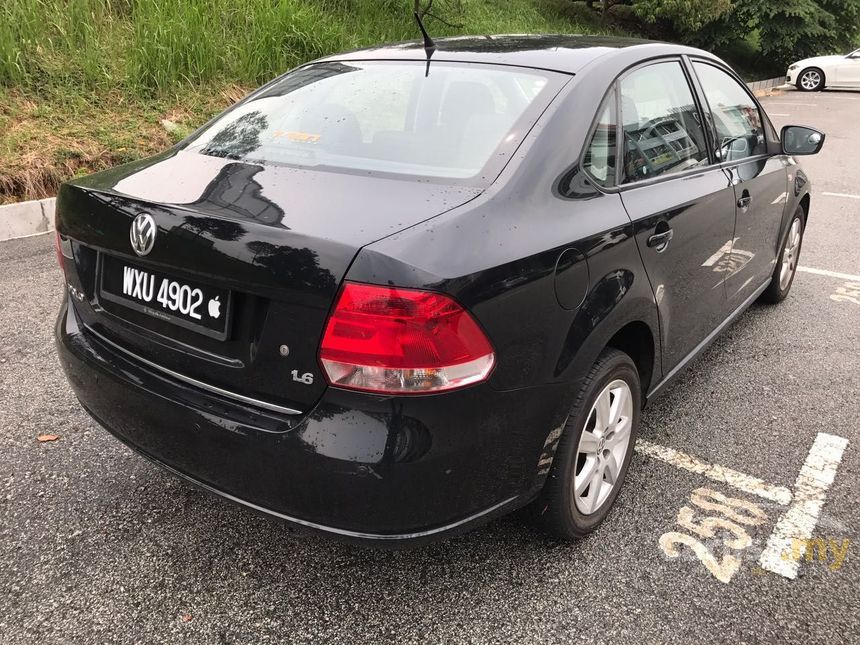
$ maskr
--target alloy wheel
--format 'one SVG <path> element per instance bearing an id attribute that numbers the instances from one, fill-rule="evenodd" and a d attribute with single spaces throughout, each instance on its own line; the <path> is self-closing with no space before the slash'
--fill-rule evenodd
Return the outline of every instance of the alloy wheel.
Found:
<path id="1" fill-rule="evenodd" d="M 625 380 L 617 379 L 608 384 L 597 397 L 588 416 L 580 438 L 577 451 L 573 490 L 574 499 L 577 510 L 585 516 L 597 512 L 610 496 L 618 480 L 626 458 L 631 435 L 633 415 L 633 397 L 629 386 Z"/>
<path id="2" fill-rule="evenodd" d="M 807 90 L 814 90 L 818 88 L 821 82 L 821 77 L 820 73 L 814 70 L 808 70 L 801 75 L 800 82 L 802 87 Z"/>
<path id="3" fill-rule="evenodd" d="M 795 218 L 787 236 L 782 256 L 782 262 L 780 270 L 779 281 L 780 289 L 784 291 L 788 286 L 796 269 L 801 239 L 801 222 L 799 218 Z"/>

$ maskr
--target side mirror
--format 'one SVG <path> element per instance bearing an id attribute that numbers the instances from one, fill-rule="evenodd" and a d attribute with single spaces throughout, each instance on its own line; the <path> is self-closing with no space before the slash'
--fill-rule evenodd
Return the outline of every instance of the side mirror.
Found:
<path id="1" fill-rule="evenodd" d="M 817 154 L 823 146 L 826 134 L 811 128 L 802 126 L 786 126 L 782 128 L 780 140 L 783 154 L 794 155 L 808 155 Z"/>

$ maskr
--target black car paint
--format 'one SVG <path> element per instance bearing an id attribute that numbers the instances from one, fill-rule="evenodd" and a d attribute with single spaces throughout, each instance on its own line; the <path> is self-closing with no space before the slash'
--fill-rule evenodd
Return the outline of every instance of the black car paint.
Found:
<path id="1" fill-rule="evenodd" d="M 732 240 L 735 225 L 733 173 L 746 173 L 744 186 L 758 194 L 757 178 L 793 166 L 784 154 L 750 160 L 736 169 L 722 164 L 613 190 L 597 189 L 576 162 L 610 82 L 641 62 L 664 57 L 715 59 L 699 51 L 675 46 L 599 39 L 514 38 L 442 40 L 433 60 L 469 61 L 575 72 L 492 183 L 478 187 L 244 164 L 184 152 L 181 146 L 156 157 L 75 181 L 59 193 L 57 229 L 70 240 L 75 262 L 65 260 L 68 283 L 82 298 L 64 302 L 56 328 L 61 361 L 83 406 L 112 433 L 144 454 L 220 494 L 311 528 L 356 539 L 415 541 L 458 530 L 526 503 L 540 490 L 574 393 L 598 354 L 610 343 L 635 355 L 646 394 L 654 395 L 708 344 L 717 329 L 749 304 L 750 298 L 729 299 L 721 274 L 702 264 Z M 447 292 L 470 310 L 494 344 L 498 363 L 488 382 L 445 394 L 401 397 L 362 394 L 325 387 L 316 356 L 324 319 L 343 279 Z M 236 290 L 237 297 L 234 335 L 224 344 L 114 310 L 96 294 L 97 250 L 135 259 L 127 242 L 130 220 L 144 210 L 157 220 L 160 238 L 146 263 Z M 794 185 L 777 212 L 759 209 L 762 266 L 750 265 L 752 295 L 766 284 L 789 218 L 802 200 L 808 206 L 809 183 L 798 169 Z M 410 44 L 332 57 L 326 60 L 423 59 L 423 49 Z M 666 251 L 659 255 L 644 242 L 666 221 L 676 232 Z M 314 374 L 311 387 L 286 387 L 292 369 Z M 354 217 L 356 208 L 377 214 L 373 219 Z M 288 359 L 278 353 L 281 344 L 289 344 Z M 710 220 L 719 198 L 720 220 Z"/>
<path id="2" fill-rule="evenodd" d="M 160 346 L 156 362 L 169 369 L 257 398 L 306 412 L 325 391 L 324 379 L 317 369 L 317 347 L 324 322 L 341 281 L 358 249 L 390 232 L 435 215 L 479 195 L 479 188 L 366 177 L 342 173 L 318 173 L 290 168 L 247 164 L 180 151 L 89 177 L 61 191 L 59 196 L 60 230 L 73 239 L 82 267 L 75 286 L 88 296 L 78 312 L 85 324 L 145 357 L 156 343 Z M 227 342 L 198 338 L 197 334 L 123 308 L 97 295 L 95 250 L 107 252 L 145 266 L 232 289 L 236 297 L 233 334 Z M 151 214 L 159 227 L 158 241 L 147 257 L 138 259 L 128 243 L 128 223 L 142 211 Z M 355 194 L 367 190 L 360 207 L 376 214 L 372 219 L 355 217 Z M 316 374 L 313 385 L 298 384 L 289 378 L 291 370 Z M 285 343 L 290 351 L 287 372 L 278 348 Z M 69 213 L 86 213 L 86 217 L 67 217 Z M 193 262 L 177 262 L 177 258 L 193 258 Z M 258 187 L 266 185 L 266 197 Z"/>

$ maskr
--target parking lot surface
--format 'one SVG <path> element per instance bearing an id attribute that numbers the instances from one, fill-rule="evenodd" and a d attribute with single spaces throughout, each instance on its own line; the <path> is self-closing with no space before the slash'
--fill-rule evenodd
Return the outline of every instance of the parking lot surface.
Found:
<path id="1" fill-rule="evenodd" d="M 449 541 L 406 552 L 376 551 L 293 532 L 288 526 L 200 491 L 142 459 L 107 434 L 80 409 L 57 364 L 51 331 L 63 288 L 50 235 L 0 243 L 0 640 L 4 643 L 259 643 L 746 642 L 836 643 L 860 641 L 860 504 L 860 251 L 860 92 L 788 93 L 764 100 L 777 127 L 789 123 L 816 126 L 828 134 L 822 154 L 802 161 L 814 183 L 811 213 L 798 273 L 788 299 L 777 307 L 753 306 L 693 365 L 673 388 L 646 408 L 637 453 L 615 510 L 598 532 L 574 544 L 554 543 L 514 515 Z M 748 539 L 717 531 L 694 547 L 688 515 L 696 522 L 718 504 L 737 515 Z M 45 433 L 60 437 L 55 441 L 37 442 Z"/>

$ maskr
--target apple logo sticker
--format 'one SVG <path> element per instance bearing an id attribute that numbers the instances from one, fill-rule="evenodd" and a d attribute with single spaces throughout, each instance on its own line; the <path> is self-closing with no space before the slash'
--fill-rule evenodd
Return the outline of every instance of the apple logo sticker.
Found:
<path id="1" fill-rule="evenodd" d="M 208 312 L 211 317 L 216 319 L 220 317 L 220 304 L 219 295 L 214 298 L 209 300 L 208 305 Z"/>

